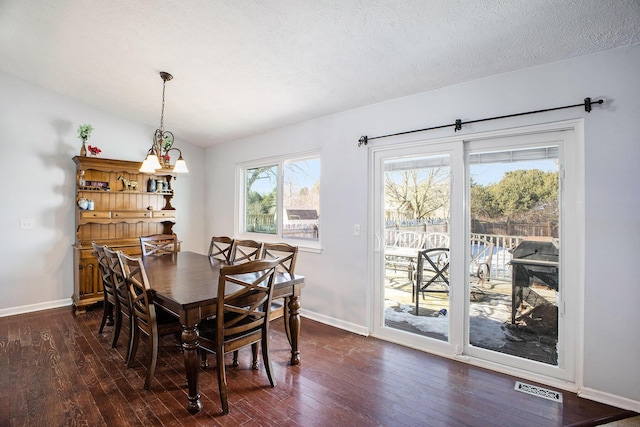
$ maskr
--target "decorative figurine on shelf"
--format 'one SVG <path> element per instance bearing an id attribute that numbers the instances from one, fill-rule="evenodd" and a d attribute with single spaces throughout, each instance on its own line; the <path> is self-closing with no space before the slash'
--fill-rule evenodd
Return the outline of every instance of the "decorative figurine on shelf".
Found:
<path id="1" fill-rule="evenodd" d="M 82 145 L 81 149 L 80 156 L 86 156 L 87 154 L 87 149 L 86 144 L 93 130 L 93 128 L 90 124 L 86 124 L 84 125 L 80 125 L 78 129 L 78 136 L 81 141 L 82 141 Z"/>
<path id="2" fill-rule="evenodd" d="M 79 188 L 81 188 L 85 187 L 86 183 L 84 176 L 85 172 L 84 170 L 79 170 L 77 174 L 77 184 Z"/>
<path id="3" fill-rule="evenodd" d="M 100 154 L 102 150 L 96 146 L 91 146 L 90 144 L 87 148 L 89 152 L 92 156 L 98 156 L 99 152 Z"/>
<path id="4" fill-rule="evenodd" d="M 121 180 L 123 184 L 123 191 L 127 190 L 130 191 L 138 191 L 138 182 L 134 180 L 130 180 L 121 175 L 121 176 L 118 177 L 118 180 Z"/>

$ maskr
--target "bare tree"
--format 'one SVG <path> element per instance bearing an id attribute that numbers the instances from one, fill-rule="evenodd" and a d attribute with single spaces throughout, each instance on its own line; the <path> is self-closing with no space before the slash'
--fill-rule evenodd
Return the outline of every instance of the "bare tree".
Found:
<path id="1" fill-rule="evenodd" d="M 436 216 L 449 217 L 449 199 L 450 193 L 449 168 L 427 168 L 425 169 L 415 169 L 385 174 L 385 193 L 388 203 L 411 213 L 413 219 L 425 219 Z"/>

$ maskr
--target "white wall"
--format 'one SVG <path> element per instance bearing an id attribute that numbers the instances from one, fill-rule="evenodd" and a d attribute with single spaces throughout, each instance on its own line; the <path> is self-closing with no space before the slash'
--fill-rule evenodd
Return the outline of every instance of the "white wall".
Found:
<path id="1" fill-rule="evenodd" d="M 488 78 L 378 104 L 318 119 L 207 149 L 207 192 L 205 234 L 234 234 L 234 180 L 236 163 L 276 155 L 320 149 L 322 153 L 321 208 L 323 253 L 301 253 L 296 270 L 307 277 L 302 299 L 303 308 L 309 315 L 343 327 L 362 332 L 368 328 L 367 296 L 373 286 L 368 268 L 368 237 L 371 227 L 368 199 L 368 149 L 356 147 L 360 135 L 374 136 L 451 123 L 457 118 L 469 120 L 579 103 L 586 97 L 606 98 L 607 102 L 589 115 L 579 108 L 464 126 L 462 134 L 585 117 L 586 195 L 586 235 L 584 379 L 585 395 L 640 410 L 640 331 L 640 285 L 638 277 L 640 225 L 640 128 L 640 44 L 570 60 Z M 386 143 L 450 136 L 453 132 L 448 129 L 371 143 Z M 360 237 L 353 237 L 353 224 L 361 224 L 364 232 Z"/>
<path id="2" fill-rule="evenodd" d="M 60 95 L 0 73 L 0 167 L 3 191 L 0 224 L 4 241 L 0 248 L 0 316 L 31 309 L 70 304 L 73 291 L 72 245 L 75 237 L 74 223 L 75 207 L 75 165 L 71 158 L 79 153 L 81 145 L 77 135 L 77 128 L 80 124 L 91 123 L 95 129 L 88 142 L 102 149 L 101 157 L 128 160 L 142 160 L 151 144 L 154 129 L 136 124 L 92 108 Z M 190 174 L 179 177 L 175 183 L 176 196 L 173 203 L 177 210 L 178 223 L 174 229 L 183 243 L 183 249 L 201 252 L 205 250 L 202 234 L 204 219 L 203 208 L 204 190 L 204 150 L 180 140 L 178 135 L 176 144 L 182 151 L 190 169 Z M 23 218 L 35 219 L 34 230 L 19 230 L 19 221 Z"/>

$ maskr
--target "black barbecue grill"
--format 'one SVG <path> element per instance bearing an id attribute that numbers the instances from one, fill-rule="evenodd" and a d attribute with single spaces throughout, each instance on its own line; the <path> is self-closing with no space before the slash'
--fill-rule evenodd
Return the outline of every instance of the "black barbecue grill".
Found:
<path id="1" fill-rule="evenodd" d="M 527 320 L 534 321 L 540 321 L 550 327 L 555 327 L 557 333 L 557 307 L 552 307 L 553 305 L 534 290 L 540 286 L 558 291 L 559 252 L 556 240 L 551 238 L 532 238 L 523 241 L 511 251 L 512 257 L 511 263 L 512 267 L 512 324 L 516 323 L 516 319 L 528 314 Z M 525 306 L 529 310 L 524 314 Z"/>

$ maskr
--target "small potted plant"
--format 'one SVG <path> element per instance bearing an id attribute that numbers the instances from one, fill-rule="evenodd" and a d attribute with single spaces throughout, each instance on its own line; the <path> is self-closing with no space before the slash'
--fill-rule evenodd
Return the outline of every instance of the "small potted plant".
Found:
<path id="1" fill-rule="evenodd" d="M 78 129 L 78 136 L 79 138 L 82 142 L 82 146 L 80 154 L 82 156 L 86 156 L 87 154 L 87 149 L 86 144 L 89 138 L 92 131 L 93 131 L 93 127 L 89 124 L 84 124 L 86 125 L 80 125 Z"/>

